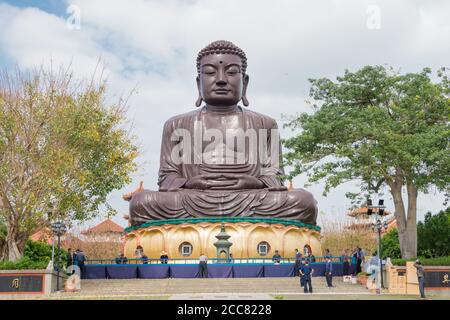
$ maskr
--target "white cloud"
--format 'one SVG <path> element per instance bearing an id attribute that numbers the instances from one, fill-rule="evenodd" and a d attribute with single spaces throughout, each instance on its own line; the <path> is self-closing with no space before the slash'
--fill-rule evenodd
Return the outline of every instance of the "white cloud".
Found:
<path id="1" fill-rule="evenodd" d="M 232 41 L 245 50 L 249 60 L 250 85 L 248 94 L 252 109 L 262 112 L 280 120 L 282 114 L 292 114 L 309 110 L 304 101 L 308 94 L 308 78 L 338 76 L 346 67 L 353 70 L 367 64 L 389 64 L 404 71 L 417 71 L 426 66 L 434 68 L 447 65 L 450 54 L 450 24 L 446 16 L 450 8 L 450 4 L 440 1 L 425 4 L 406 0 L 395 1 L 276 1 L 206 1 L 154 1 L 134 0 L 130 1 L 68 0 L 66 5 L 77 5 L 81 11 L 81 30 L 69 30 L 66 26 L 66 17 L 59 17 L 35 8 L 19 8 L 0 3 L 0 53 L 21 66 L 28 67 L 51 61 L 56 64 L 71 62 L 76 73 L 82 76 L 90 75 L 100 57 L 105 64 L 112 94 L 121 95 L 136 87 L 138 93 L 130 99 L 129 117 L 135 124 L 135 131 L 145 151 L 140 161 L 146 163 L 131 185 L 110 195 L 110 202 L 122 213 L 127 212 L 127 204 L 120 199 L 121 194 L 131 190 L 143 179 L 147 188 L 156 188 L 160 142 L 163 122 L 170 116 L 192 110 L 197 95 L 195 81 L 195 60 L 197 52 L 211 41 L 223 39 Z M 320 185 L 310 188 L 318 198 L 321 209 L 340 216 L 348 205 L 343 187 L 332 192 L 327 198 L 320 197 Z M 380 6 L 380 29 L 372 30 L 367 28 L 367 8 L 370 4 Z M 438 194 L 423 197 L 435 200 L 418 202 L 420 212 L 441 209 L 442 197 Z M 293 182 L 300 187 L 304 178 L 300 177 Z"/>

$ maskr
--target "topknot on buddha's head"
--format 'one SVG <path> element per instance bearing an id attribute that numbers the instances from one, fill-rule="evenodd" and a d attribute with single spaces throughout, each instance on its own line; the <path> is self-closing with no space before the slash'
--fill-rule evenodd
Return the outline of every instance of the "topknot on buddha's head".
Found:
<path id="1" fill-rule="evenodd" d="M 242 72 L 245 74 L 247 66 L 247 59 L 245 54 L 243 50 L 238 47 L 231 42 L 222 40 L 220 40 L 211 43 L 199 52 L 197 58 L 197 70 L 200 74 L 200 62 L 203 57 L 207 55 L 216 54 L 234 54 L 240 57 L 242 62 Z"/>

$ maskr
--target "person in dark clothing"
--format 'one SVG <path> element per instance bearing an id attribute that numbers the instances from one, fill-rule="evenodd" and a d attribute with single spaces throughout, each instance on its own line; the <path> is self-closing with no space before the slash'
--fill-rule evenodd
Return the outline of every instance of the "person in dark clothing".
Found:
<path id="1" fill-rule="evenodd" d="M 341 257 L 341 261 L 343 264 L 343 275 L 346 276 L 350 274 L 349 270 L 350 268 L 350 257 L 348 253 L 348 250 L 346 249 Z"/>
<path id="2" fill-rule="evenodd" d="M 326 249 L 324 255 L 325 260 L 328 256 L 329 257 L 331 258 L 332 257 L 331 253 L 329 249 Z"/>
<path id="3" fill-rule="evenodd" d="M 68 248 L 68 251 L 66 259 L 66 268 L 68 268 L 73 265 L 73 256 L 72 249 L 70 248 Z"/>
<path id="4" fill-rule="evenodd" d="M 305 265 L 302 266 L 300 270 L 300 277 L 303 278 L 304 284 L 304 293 L 306 293 L 309 291 L 309 293 L 312 293 L 313 289 L 312 290 L 312 285 L 311 280 L 314 269 L 311 268 L 307 259 L 305 262 Z M 309 290 L 308 289 L 309 286 Z"/>
<path id="5" fill-rule="evenodd" d="M 200 278 L 208 278 L 207 261 L 207 256 L 202 253 L 201 254 L 199 258 L 199 266 Z"/>
<path id="6" fill-rule="evenodd" d="M 353 254 L 353 256 L 356 260 L 356 269 L 355 273 L 356 275 L 362 271 L 361 269 L 361 265 L 362 261 L 361 258 L 360 249 L 358 246 Z"/>
<path id="7" fill-rule="evenodd" d="M 167 264 L 168 262 L 168 258 L 169 260 L 167 253 L 164 251 L 161 252 L 160 260 L 161 264 Z"/>
<path id="8" fill-rule="evenodd" d="M 301 266 L 302 255 L 297 248 L 296 250 L 295 248 L 295 266 L 294 268 L 295 272 L 295 276 L 299 276 L 299 270 Z"/>
<path id="9" fill-rule="evenodd" d="M 419 288 L 420 294 L 422 299 L 425 299 L 425 290 L 424 273 L 424 269 L 419 259 L 417 259 L 414 264 L 414 266 L 417 270 L 417 275 L 419 284 Z"/>
<path id="10" fill-rule="evenodd" d="M 300 272 L 301 268 L 305 265 L 306 261 L 305 259 L 301 259 L 300 266 L 298 272 L 298 276 L 300 276 L 300 286 L 303 287 L 304 287 L 304 277 L 301 276 Z"/>
<path id="11" fill-rule="evenodd" d="M 125 253 L 120 253 L 118 257 L 117 256 L 115 260 L 116 264 L 127 264 L 128 262 L 128 258 L 123 254 Z"/>
<path id="12" fill-rule="evenodd" d="M 80 277 L 82 280 L 85 274 L 85 263 L 87 259 L 83 251 L 79 249 L 77 249 L 75 255 L 78 267 L 79 267 L 80 271 Z"/>
<path id="13" fill-rule="evenodd" d="M 143 264 L 148 264 L 148 260 L 149 260 L 145 253 L 143 251 L 141 258 Z"/>
<path id="14" fill-rule="evenodd" d="M 278 250 L 275 250 L 275 254 L 273 255 L 272 260 L 275 264 L 279 264 L 280 263 L 282 258 L 281 255 L 280 255 Z"/>
<path id="15" fill-rule="evenodd" d="M 332 265 L 331 258 L 329 257 L 326 258 L 325 271 L 325 275 L 328 288 L 329 287 L 333 287 L 332 282 Z"/>
<path id="16" fill-rule="evenodd" d="M 307 255 L 305 260 L 306 260 L 310 263 L 316 262 L 316 259 L 314 255 L 310 252 L 309 251 L 308 255 Z"/>
<path id="17" fill-rule="evenodd" d="M 66 258 L 66 274 L 70 275 L 74 273 L 75 273 L 73 265 L 74 265 L 74 253 L 73 253 L 71 248 L 68 248 L 68 252 Z"/>

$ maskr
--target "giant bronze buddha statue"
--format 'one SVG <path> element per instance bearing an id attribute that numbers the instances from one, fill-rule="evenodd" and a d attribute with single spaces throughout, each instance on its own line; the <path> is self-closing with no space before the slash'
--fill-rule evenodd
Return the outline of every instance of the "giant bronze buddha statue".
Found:
<path id="1" fill-rule="evenodd" d="M 317 214 L 317 203 L 312 194 L 303 189 L 288 190 L 282 183 L 283 170 L 280 164 L 281 156 L 281 148 L 277 124 L 275 120 L 248 108 L 247 89 L 250 77 L 246 74 L 247 60 L 245 53 L 231 42 L 225 41 L 217 41 L 210 44 L 199 52 L 197 59 L 197 83 L 199 96 L 195 104 L 198 109 L 170 118 L 164 125 L 162 137 L 158 186 L 158 191 L 145 190 L 141 188 L 127 197 L 130 203 L 130 211 L 129 218 L 131 226 L 139 226 L 157 220 L 200 218 L 206 219 L 219 218 L 225 221 L 230 218 L 276 219 L 288 220 L 315 226 Z M 243 107 L 238 104 L 242 101 Z"/>

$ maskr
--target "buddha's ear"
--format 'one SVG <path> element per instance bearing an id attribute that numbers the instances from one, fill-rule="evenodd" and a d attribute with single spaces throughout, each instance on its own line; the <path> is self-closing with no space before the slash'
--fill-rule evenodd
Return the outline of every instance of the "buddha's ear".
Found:
<path id="1" fill-rule="evenodd" d="M 198 98 L 196 102 L 195 103 L 196 107 L 200 107 L 202 102 L 202 99 L 200 89 L 200 80 L 198 76 L 197 76 L 196 80 L 198 89 Z"/>
<path id="2" fill-rule="evenodd" d="M 247 88 L 249 81 L 249 76 L 246 74 L 244 74 L 243 81 L 243 86 L 242 101 L 245 107 L 249 106 L 249 102 L 246 96 Z"/>

